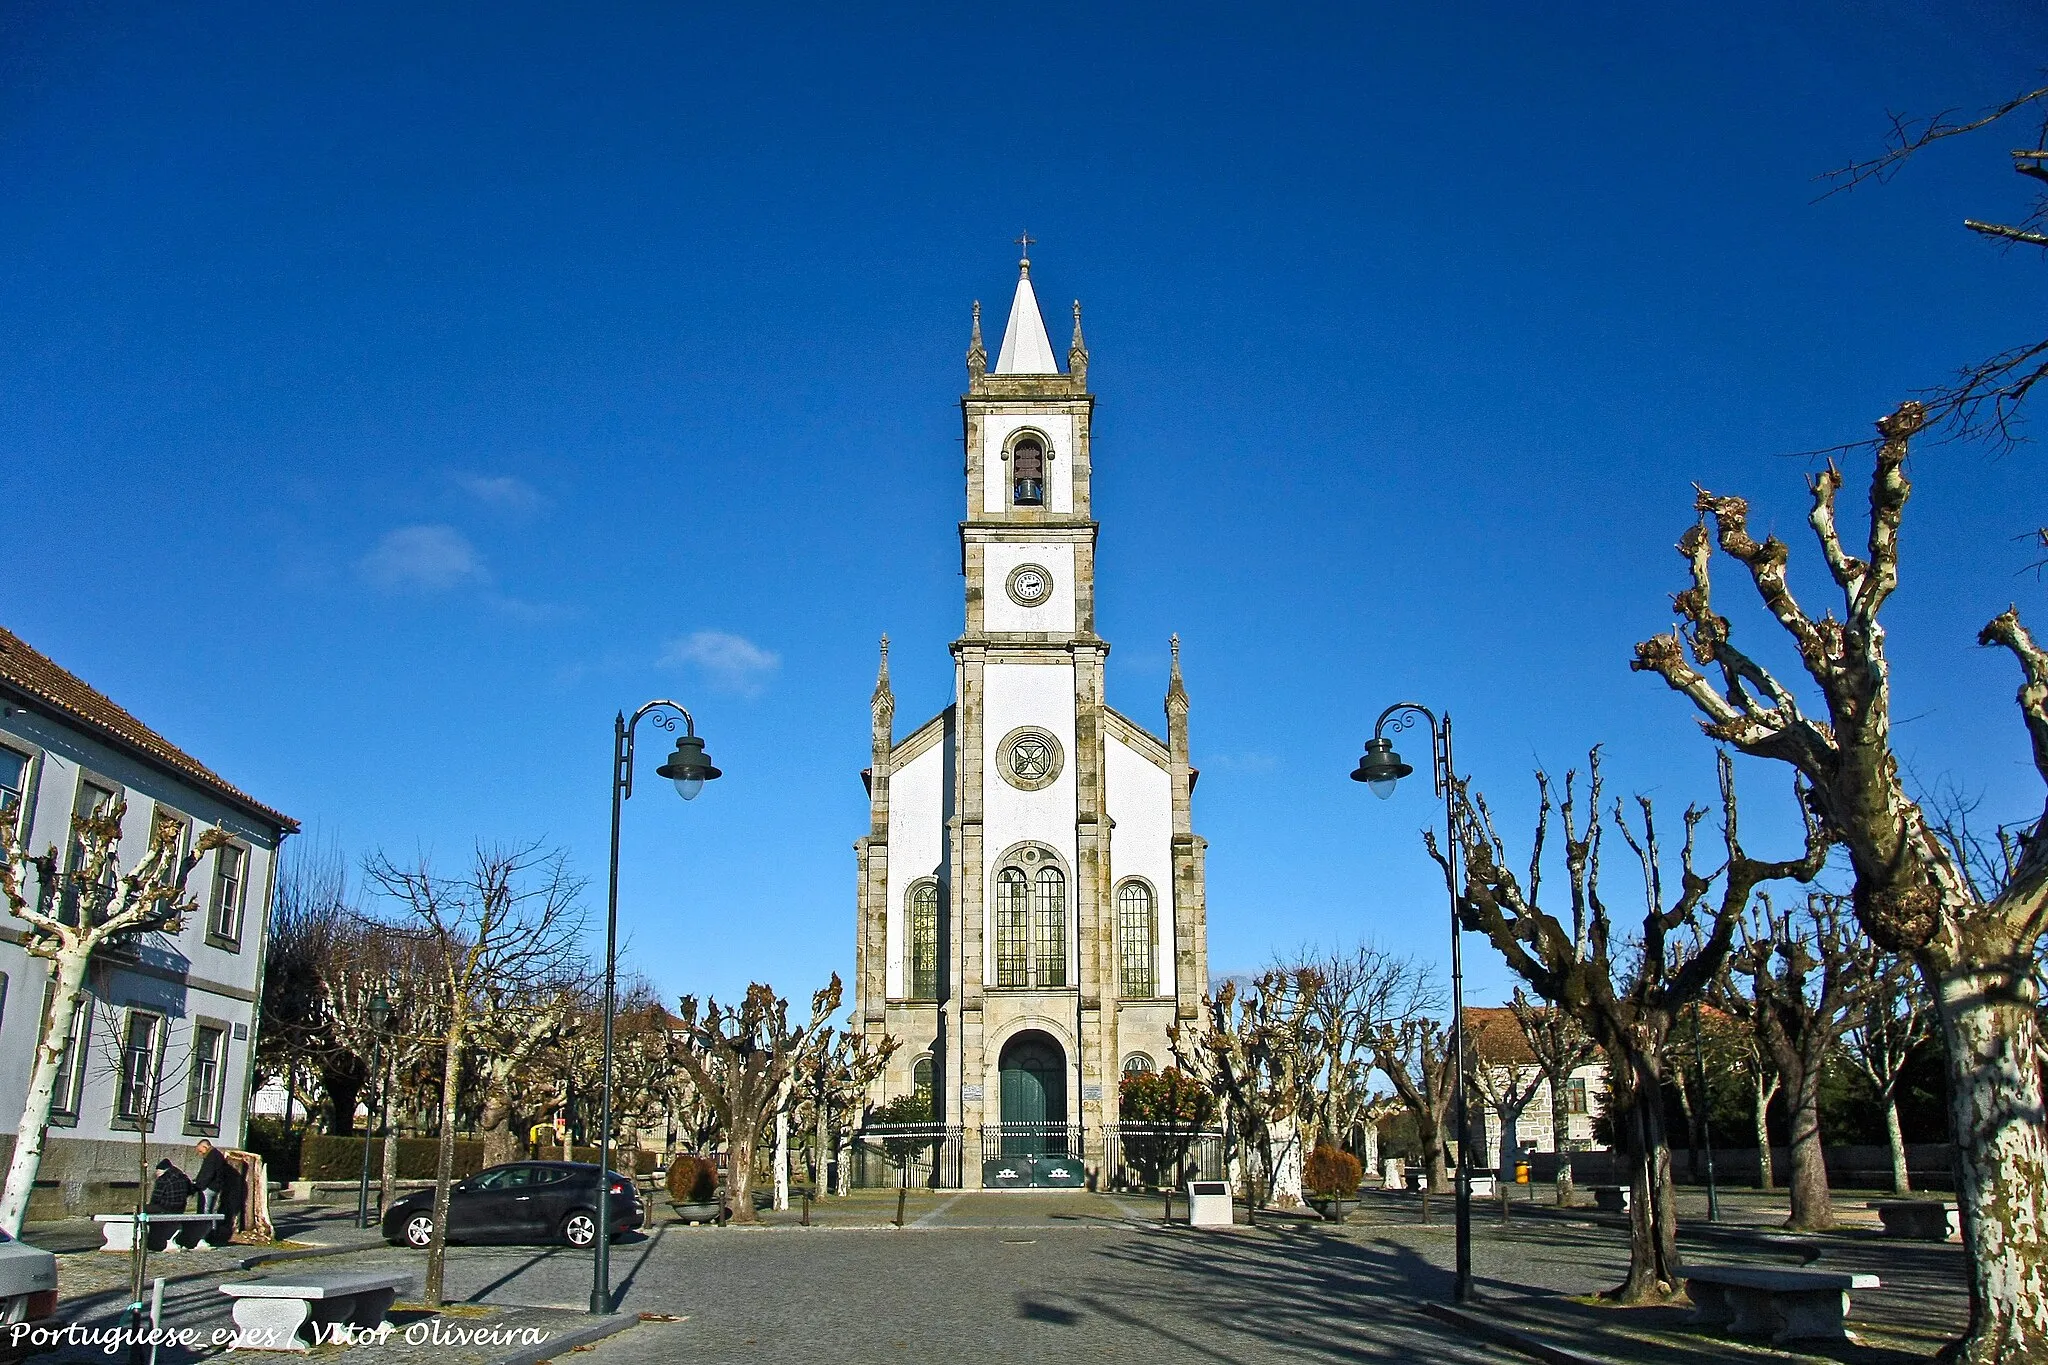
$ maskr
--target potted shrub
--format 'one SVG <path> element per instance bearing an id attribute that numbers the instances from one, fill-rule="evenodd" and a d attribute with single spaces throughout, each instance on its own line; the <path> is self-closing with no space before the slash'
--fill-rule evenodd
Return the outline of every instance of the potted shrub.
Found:
<path id="1" fill-rule="evenodd" d="M 668 1169 L 666 1183 L 672 1209 L 685 1222 L 716 1222 L 722 1214 L 716 1165 L 709 1158 L 683 1153 L 676 1156 Z"/>
<path id="2" fill-rule="evenodd" d="M 1342 1223 L 1357 1204 L 1356 1194 L 1363 1175 L 1360 1160 L 1349 1152 L 1324 1143 L 1314 1150 L 1303 1167 L 1303 1183 L 1309 1195 L 1309 1203 L 1327 1220 Z"/>

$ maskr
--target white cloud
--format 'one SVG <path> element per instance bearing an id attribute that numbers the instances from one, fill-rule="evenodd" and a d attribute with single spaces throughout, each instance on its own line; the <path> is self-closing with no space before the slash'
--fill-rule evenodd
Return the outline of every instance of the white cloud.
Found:
<path id="1" fill-rule="evenodd" d="M 750 696 L 758 694 L 767 678 L 778 670 L 781 662 L 779 654 L 761 647 L 738 635 L 717 631 L 706 630 L 668 641 L 658 662 L 666 667 L 696 667 L 711 685 L 719 689 Z"/>
<path id="2" fill-rule="evenodd" d="M 478 551 L 464 535 L 452 526 L 433 524 L 400 527 L 386 533 L 374 548 L 358 562 L 358 571 L 371 585 L 386 591 L 446 591 L 465 584 L 489 582 L 489 573 Z"/>
<path id="3" fill-rule="evenodd" d="M 497 511 L 519 514 L 528 514 L 542 507 L 547 499 L 530 484 L 516 476 L 465 474 L 456 476 L 457 486 L 478 502 Z"/>

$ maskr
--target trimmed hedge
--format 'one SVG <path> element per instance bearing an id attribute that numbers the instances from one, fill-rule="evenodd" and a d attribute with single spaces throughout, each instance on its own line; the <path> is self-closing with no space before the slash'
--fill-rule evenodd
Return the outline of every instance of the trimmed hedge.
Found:
<path id="1" fill-rule="evenodd" d="M 361 1137 L 307 1133 L 300 1147 L 300 1180 L 339 1180 L 359 1178 L 362 1170 L 365 1140 Z M 430 1179 L 437 1175 L 440 1143 L 437 1138 L 398 1138 L 397 1143 L 397 1173 L 399 1179 Z M 482 1141 L 458 1138 L 454 1145 L 454 1174 L 458 1179 L 482 1169 Z M 370 1153 L 372 1178 L 377 1178 L 382 1171 L 382 1139 L 376 1139 Z"/>
<path id="2" fill-rule="evenodd" d="M 361 1177 L 364 1138 L 360 1137 L 307 1133 L 299 1149 L 299 1180 L 352 1180 Z M 397 1139 L 398 1178 L 410 1180 L 434 1178 L 438 1172 L 439 1138 L 402 1138 Z M 457 1138 L 454 1144 L 454 1175 L 458 1178 L 473 1174 L 483 1167 L 483 1142 L 479 1139 Z M 632 1175 L 650 1174 L 658 1167 L 657 1153 L 638 1149 Z M 595 1163 L 598 1153 L 596 1146 L 574 1146 L 571 1160 Z M 382 1139 L 374 1139 L 371 1153 L 372 1177 L 377 1179 L 382 1169 Z M 559 1159 L 560 1149 L 552 1145 L 532 1155 L 533 1159 L 546 1160 Z M 625 1150 L 613 1150 L 613 1169 L 626 1172 Z"/>

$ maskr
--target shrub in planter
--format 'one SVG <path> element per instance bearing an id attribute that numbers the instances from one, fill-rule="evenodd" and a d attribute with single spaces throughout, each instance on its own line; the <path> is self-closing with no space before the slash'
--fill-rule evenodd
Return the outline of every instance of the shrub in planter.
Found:
<path id="1" fill-rule="evenodd" d="M 685 1153 L 677 1155 L 668 1170 L 666 1180 L 668 1193 L 671 1200 L 679 1204 L 708 1204 L 716 1202 L 718 1181 L 716 1166 L 711 1160 Z"/>
<path id="2" fill-rule="evenodd" d="M 1317 1147 L 1308 1158 L 1303 1171 L 1303 1182 L 1310 1193 L 1328 1199 L 1350 1199 L 1356 1195 L 1363 1173 L 1360 1160 L 1349 1152 L 1326 1144 Z"/>

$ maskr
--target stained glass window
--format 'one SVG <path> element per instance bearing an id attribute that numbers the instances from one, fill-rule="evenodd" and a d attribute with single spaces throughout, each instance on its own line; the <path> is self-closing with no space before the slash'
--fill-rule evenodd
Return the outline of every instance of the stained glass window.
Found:
<path id="1" fill-rule="evenodd" d="M 1036 927 L 1034 944 L 1037 985 L 1041 987 L 1064 987 L 1066 983 L 1065 887 L 1063 874 L 1057 867 L 1046 866 L 1037 873 Z"/>
<path id="2" fill-rule="evenodd" d="M 1139 999 L 1152 998 L 1156 993 L 1155 952 L 1156 918 L 1152 889 L 1143 881 L 1131 880 L 1120 885 L 1117 895 L 1120 960 L 1120 993 L 1124 998 Z"/>
<path id="3" fill-rule="evenodd" d="M 1001 987 L 1023 987 L 1029 985 L 1030 894 L 1028 882 L 1022 870 L 1006 867 L 998 874 L 996 888 L 996 986 Z"/>
<path id="4" fill-rule="evenodd" d="M 927 881 L 914 886 L 910 893 L 909 918 L 910 946 L 910 997 L 917 999 L 936 999 L 938 994 L 938 889 L 935 882 Z"/>

